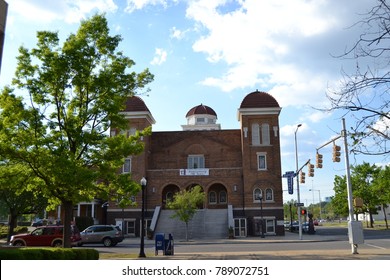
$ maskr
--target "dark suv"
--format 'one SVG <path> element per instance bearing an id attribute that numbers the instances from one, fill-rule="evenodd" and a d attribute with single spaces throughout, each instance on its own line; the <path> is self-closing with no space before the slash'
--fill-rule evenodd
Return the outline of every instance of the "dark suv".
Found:
<path id="1" fill-rule="evenodd" d="M 42 246 L 63 247 L 63 224 L 58 226 L 44 226 L 38 227 L 30 233 L 22 234 L 15 235 L 11 236 L 10 242 L 9 244 L 13 246 Z M 78 244 L 76 243 L 81 240 L 80 236 L 80 232 L 76 226 L 72 225 L 71 228 L 71 243 L 73 246 Z"/>
<path id="2" fill-rule="evenodd" d="M 87 228 L 80 233 L 81 239 L 77 244 L 81 246 L 84 244 L 93 244 L 102 243 L 105 247 L 114 246 L 118 243 L 123 241 L 124 236 L 119 226 L 111 225 L 94 225 Z"/>

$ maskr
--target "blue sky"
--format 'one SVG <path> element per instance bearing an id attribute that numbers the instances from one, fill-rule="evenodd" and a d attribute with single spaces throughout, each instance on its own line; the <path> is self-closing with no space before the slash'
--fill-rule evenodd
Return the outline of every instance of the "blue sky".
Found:
<path id="1" fill-rule="evenodd" d="M 280 125 L 282 156 L 282 173 L 295 169 L 294 133 L 298 123 L 302 124 L 297 133 L 300 166 L 310 158 L 314 164 L 316 148 L 333 138 L 341 131 L 343 112 L 325 113 L 312 108 L 323 108 L 329 105 L 325 94 L 329 88 L 337 88 L 341 77 L 341 70 L 352 73 L 355 61 L 334 58 L 355 42 L 361 32 L 358 26 L 353 26 L 373 5 L 375 1 L 365 0 L 348 1 L 332 0 L 309 1 L 305 0 L 187 0 L 55 0 L 7 0 L 9 5 L 0 84 L 0 88 L 10 83 L 15 70 L 17 50 L 22 45 L 28 48 L 35 47 L 37 31 L 45 30 L 58 31 L 62 39 L 77 30 L 81 19 L 85 19 L 97 12 L 105 12 L 112 35 L 119 34 L 124 38 L 119 48 L 136 62 L 135 71 L 149 68 L 156 78 L 150 85 L 151 92 L 143 98 L 157 122 L 153 128 L 154 131 L 168 131 L 181 130 L 181 125 L 186 123 L 185 116 L 189 109 L 202 103 L 211 107 L 216 111 L 222 129 L 238 129 L 237 111 L 243 98 L 254 90 L 266 91 L 275 97 L 283 109 L 280 115 Z M 315 178 L 306 177 L 306 184 L 301 185 L 301 201 L 307 204 L 318 201 L 319 194 L 324 198 L 333 195 L 333 176 L 346 174 L 343 156 L 341 163 L 332 163 L 331 146 L 323 149 L 324 159 L 324 169 L 315 169 Z M 358 164 L 364 161 L 383 165 L 388 163 L 381 158 L 371 157 L 351 157 L 350 164 Z M 297 199 L 296 192 L 290 196 L 285 191 L 284 200 Z M 283 188 L 287 190 L 287 184 L 285 179 Z M 346 122 L 352 121 L 347 114 Z M 313 193 L 309 189 L 320 190 Z"/>

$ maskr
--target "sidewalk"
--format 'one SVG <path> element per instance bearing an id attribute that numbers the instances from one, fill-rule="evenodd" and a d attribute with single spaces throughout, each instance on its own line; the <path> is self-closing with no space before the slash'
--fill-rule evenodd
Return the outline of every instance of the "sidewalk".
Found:
<path id="1" fill-rule="evenodd" d="M 267 251 L 261 251 L 257 250 L 236 252 L 175 252 L 174 255 L 163 255 L 161 250 L 157 256 L 152 256 L 148 255 L 147 259 L 154 260 L 356 260 L 390 260 L 390 251 L 361 244 L 358 248 L 358 254 L 352 254 L 352 249 L 343 249 L 301 250 Z M 201 239 L 185 241 L 181 240 L 174 240 L 175 246 L 190 245 L 226 245 L 226 249 L 231 244 L 257 244 L 265 243 L 269 244 L 276 243 L 308 243 L 321 242 L 344 241 L 348 248 L 349 245 L 348 236 L 307 235 L 305 233 L 300 241 L 299 235 L 295 233 L 286 232 L 285 236 L 267 236 L 264 238 L 256 237 L 252 237 L 232 239 Z M 124 244 L 131 244 L 136 246 L 140 243 L 138 238 L 126 238 Z M 145 240 L 145 246 L 154 248 L 155 240 Z"/>

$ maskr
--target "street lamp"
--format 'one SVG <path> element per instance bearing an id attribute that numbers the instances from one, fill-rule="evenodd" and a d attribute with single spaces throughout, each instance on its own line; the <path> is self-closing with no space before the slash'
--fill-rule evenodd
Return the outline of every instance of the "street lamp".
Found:
<path id="1" fill-rule="evenodd" d="M 297 132 L 300 126 L 301 128 L 302 124 L 298 124 L 294 134 L 295 144 L 295 148 L 296 166 L 296 172 L 297 190 L 297 194 L 298 210 L 298 214 L 299 232 L 299 238 L 301 241 L 302 237 L 302 228 L 301 215 L 300 196 L 299 180 L 298 169 L 298 158 L 297 139 Z"/>
<path id="2" fill-rule="evenodd" d="M 109 206 L 109 202 L 106 202 L 102 204 L 101 207 L 103 208 L 104 212 L 104 224 L 107 225 L 107 213 L 108 209 L 107 209 Z"/>
<path id="3" fill-rule="evenodd" d="M 139 258 L 145 258 L 146 256 L 144 250 L 144 240 L 145 230 L 144 226 L 145 214 L 145 192 L 147 181 L 143 176 L 140 182 L 142 190 L 142 202 L 141 221 L 141 230 L 140 239 L 141 237 L 140 244 L 140 249 Z"/>
<path id="4" fill-rule="evenodd" d="M 263 212 L 263 206 L 262 204 L 263 196 L 261 192 L 259 195 L 260 204 L 261 212 L 261 238 L 265 238 L 264 231 L 264 227 Z"/>

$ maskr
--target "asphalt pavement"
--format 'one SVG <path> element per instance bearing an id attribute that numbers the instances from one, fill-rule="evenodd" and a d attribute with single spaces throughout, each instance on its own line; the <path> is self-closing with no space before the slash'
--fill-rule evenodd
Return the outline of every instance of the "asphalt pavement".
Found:
<path id="1" fill-rule="evenodd" d="M 181 247 L 181 250 L 175 250 L 173 255 L 164 255 L 160 250 L 157 256 L 153 254 L 154 251 L 155 241 L 145 239 L 145 249 L 148 259 L 179 260 L 203 260 L 207 259 L 218 260 L 290 260 L 384 260 L 390 260 L 390 247 L 384 248 L 371 245 L 367 243 L 358 245 L 357 250 L 358 254 L 353 254 L 352 247 L 348 240 L 348 235 L 328 235 L 312 234 L 314 235 L 303 234 L 301 240 L 297 233 L 286 232 L 284 236 L 251 237 L 231 239 L 201 239 L 185 241 L 183 240 L 174 240 L 174 247 Z M 134 248 L 135 253 L 139 247 L 139 238 L 127 238 L 122 242 L 121 246 L 130 247 Z M 302 244 L 302 249 L 288 250 L 272 250 L 272 244 L 285 244 L 286 248 L 293 244 Z M 110 253 L 103 249 L 100 252 L 102 259 L 119 258 L 127 258 L 119 254 L 104 255 Z M 208 250 L 201 251 L 197 250 L 191 250 L 192 246 L 200 247 L 205 245 L 212 246 L 216 248 L 215 252 Z M 320 249 L 312 249 L 310 245 L 318 242 L 328 242 L 323 244 Z M 343 246 L 340 249 L 329 246 L 332 242 L 338 242 Z M 267 246 L 268 250 L 258 250 L 260 244 L 271 244 Z M 237 249 L 241 243 L 243 250 L 228 250 L 235 245 Z"/>
<path id="2" fill-rule="evenodd" d="M 303 234 L 300 240 L 298 233 L 293 233 L 286 231 L 284 236 L 251 237 L 230 239 L 196 239 L 187 241 L 183 240 L 174 240 L 174 246 L 175 250 L 173 255 L 163 255 L 162 250 L 155 256 L 155 241 L 145 238 L 145 251 L 147 255 L 147 259 L 156 260 L 242 260 L 352 260 L 390 260 L 390 230 L 382 231 L 380 238 L 386 245 L 384 246 L 377 246 L 370 240 L 371 236 L 365 232 L 368 237 L 363 244 L 358 245 L 358 254 L 353 254 L 351 244 L 349 244 L 347 230 L 345 228 L 343 233 L 338 232 L 332 235 L 332 231 L 327 230 L 322 233 L 318 230 L 318 234 Z M 90 245 L 81 248 L 94 248 L 98 250 L 100 254 L 100 259 L 134 259 L 138 255 L 140 240 L 139 238 L 124 238 L 126 239 L 115 247 L 105 247 L 101 245 L 94 246 Z M 0 240 L 0 246 L 7 246 L 3 240 Z M 287 248 L 281 250 L 280 247 Z"/>

